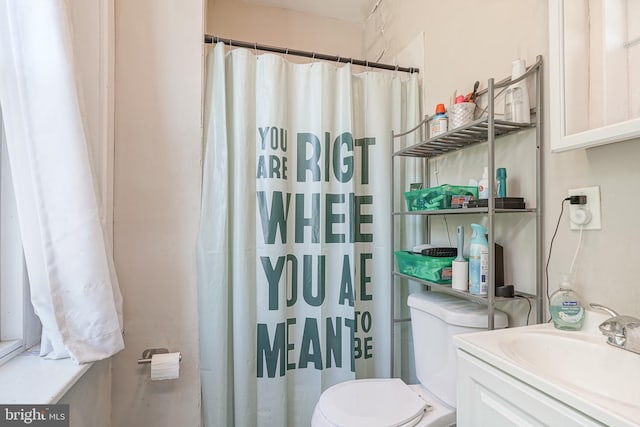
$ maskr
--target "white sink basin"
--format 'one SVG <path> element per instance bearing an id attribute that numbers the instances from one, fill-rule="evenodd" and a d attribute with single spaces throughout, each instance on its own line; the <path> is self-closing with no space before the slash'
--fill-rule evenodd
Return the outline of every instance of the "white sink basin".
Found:
<path id="1" fill-rule="evenodd" d="M 591 394 L 600 399 L 608 399 L 637 409 L 640 404 L 640 355 L 601 344 L 605 337 L 599 337 L 599 342 L 595 343 L 588 340 L 591 336 L 574 334 L 570 336 L 559 335 L 552 331 L 536 331 L 520 335 L 509 341 L 502 344 L 504 353 L 530 370 L 580 392 Z"/>
<path id="2" fill-rule="evenodd" d="M 454 339 L 459 348 L 516 377 L 538 389 L 571 405 L 585 413 L 608 424 L 625 425 L 640 425 L 640 355 L 608 345 L 605 337 L 593 329 L 597 322 L 592 322 L 587 330 L 578 332 L 559 331 L 548 324 L 460 335 Z"/>

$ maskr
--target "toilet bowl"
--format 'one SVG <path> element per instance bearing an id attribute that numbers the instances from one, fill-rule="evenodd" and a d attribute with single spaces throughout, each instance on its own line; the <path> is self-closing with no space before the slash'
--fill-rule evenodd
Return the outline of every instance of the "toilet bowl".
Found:
<path id="1" fill-rule="evenodd" d="M 409 295 L 407 303 L 411 311 L 411 320 L 416 366 L 416 375 L 421 384 L 408 385 L 399 379 L 367 379 L 353 380 L 333 385 L 322 393 L 312 415 L 312 427 L 407 427 L 411 426 L 428 427 L 443 427 L 455 425 L 456 383 L 456 352 L 452 337 L 456 334 L 486 330 L 488 326 L 488 312 L 487 307 L 446 294 L 435 292 L 420 292 Z M 507 328 L 507 315 L 495 309 L 494 328 Z"/>
<path id="2" fill-rule="evenodd" d="M 421 385 L 408 385 L 399 379 L 365 379 L 349 381 L 337 384 L 326 390 L 320 398 L 315 408 L 312 419 L 312 427 L 334 427 L 338 426 L 361 427 L 427 427 L 446 427 L 455 425 L 455 409 L 443 403 Z"/>

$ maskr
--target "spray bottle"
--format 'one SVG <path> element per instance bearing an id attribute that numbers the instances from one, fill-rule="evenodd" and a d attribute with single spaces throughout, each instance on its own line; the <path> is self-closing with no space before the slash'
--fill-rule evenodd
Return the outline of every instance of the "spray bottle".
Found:
<path id="1" fill-rule="evenodd" d="M 488 293 L 488 242 L 485 236 L 487 232 L 487 228 L 479 224 L 470 224 L 473 231 L 472 238 L 470 242 L 469 271 L 469 292 L 475 295 L 486 296 Z"/>

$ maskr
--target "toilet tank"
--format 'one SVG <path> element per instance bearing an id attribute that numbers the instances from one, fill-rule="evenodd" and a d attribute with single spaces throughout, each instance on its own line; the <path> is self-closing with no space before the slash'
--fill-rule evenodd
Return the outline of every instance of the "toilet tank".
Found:
<path id="1" fill-rule="evenodd" d="M 409 295 L 407 304 L 410 307 L 416 374 L 422 385 L 444 402 L 452 407 L 456 407 L 456 371 L 457 359 L 456 350 L 452 337 L 457 334 L 487 330 L 488 326 L 488 307 L 447 294 L 436 292 L 420 292 Z M 504 328 L 508 326 L 507 314 L 495 309 L 494 320 L 494 329 Z"/>

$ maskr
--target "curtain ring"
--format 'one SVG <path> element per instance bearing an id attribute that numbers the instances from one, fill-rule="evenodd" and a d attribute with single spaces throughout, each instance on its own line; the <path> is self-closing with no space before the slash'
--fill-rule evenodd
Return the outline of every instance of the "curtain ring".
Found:
<path id="1" fill-rule="evenodd" d="M 340 64 L 340 61 L 341 59 L 339 55 L 337 55 L 337 61 L 336 59 L 337 64 Z"/>
<path id="2" fill-rule="evenodd" d="M 399 65 L 396 64 L 395 71 L 397 72 L 399 69 Z"/>
<path id="3" fill-rule="evenodd" d="M 258 55 L 257 42 L 254 42 L 254 51 L 256 56 Z"/>
<path id="4" fill-rule="evenodd" d="M 315 57 L 316 53 L 314 52 L 312 52 L 312 60 L 315 60 Z"/>
<path id="5" fill-rule="evenodd" d="M 285 59 L 287 59 L 288 61 L 289 48 L 286 48 L 285 51 Z"/>

